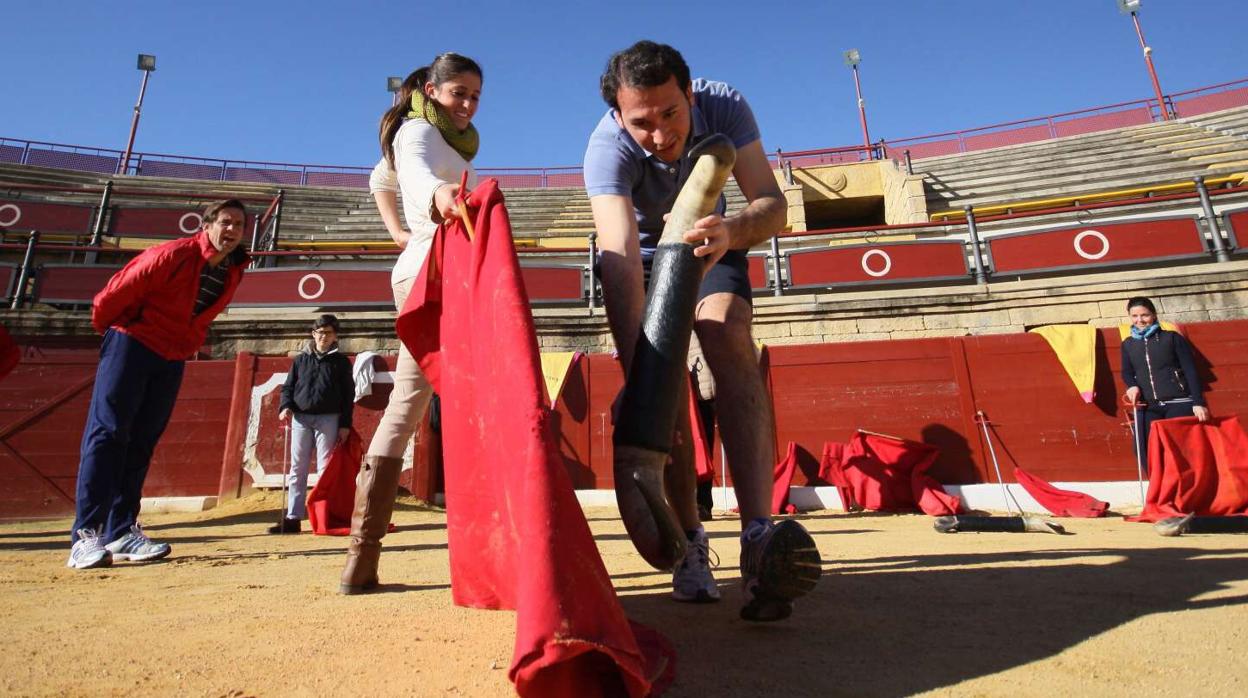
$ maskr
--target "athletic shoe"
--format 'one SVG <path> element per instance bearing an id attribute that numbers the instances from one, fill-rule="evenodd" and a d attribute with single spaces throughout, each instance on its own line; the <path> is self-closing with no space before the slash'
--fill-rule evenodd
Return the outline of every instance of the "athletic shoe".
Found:
<path id="1" fill-rule="evenodd" d="M 783 620 L 791 614 L 793 600 L 811 591 L 821 576 L 821 559 L 814 541 L 801 524 L 794 520 L 785 520 L 778 524 L 759 519 L 750 523 L 742 537 L 741 568 L 743 595 L 743 604 L 740 615 L 743 620 L 765 622 Z"/>
<path id="2" fill-rule="evenodd" d="M 720 592 L 712 575 L 709 562 L 709 539 L 704 529 L 700 527 L 689 539 L 684 558 L 674 572 L 672 596 L 676 601 L 695 603 L 708 603 L 720 600 Z"/>
<path id="3" fill-rule="evenodd" d="M 71 553 L 67 562 L 67 567 L 77 569 L 87 569 L 110 566 L 113 560 L 112 554 L 100 543 L 100 533 L 98 529 L 83 528 L 77 531 L 77 539 L 71 549 Z"/>
<path id="4" fill-rule="evenodd" d="M 269 534 L 301 533 L 301 520 L 296 518 L 283 518 L 279 523 L 272 526 L 267 529 Z"/>
<path id="5" fill-rule="evenodd" d="M 148 561 L 162 558 L 170 554 L 171 548 L 168 543 L 155 543 L 143 533 L 140 525 L 135 522 L 127 534 L 105 546 L 108 551 L 112 553 L 114 560 L 123 561 Z"/>

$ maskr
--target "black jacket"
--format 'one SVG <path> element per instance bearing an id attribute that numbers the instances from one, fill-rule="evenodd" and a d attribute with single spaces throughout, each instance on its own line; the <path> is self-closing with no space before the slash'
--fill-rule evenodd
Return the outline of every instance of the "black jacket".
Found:
<path id="1" fill-rule="evenodd" d="M 1174 400 L 1190 399 L 1196 406 L 1204 406 L 1203 390 L 1195 367 L 1191 346 L 1183 336 L 1175 332 L 1159 329 L 1154 334 L 1143 339 L 1129 337 L 1121 344 L 1122 378 L 1127 387 L 1139 387 L 1144 401 L 1151 405 Z"/>
<path id="2" fill-rule="evenodd" d="M 339 428 L 351 428 L 355 388 L 350 361 L 335 348 L 320 356 L 308 349 L 296 356 L 282 388 L 279 410 L 288 408 L 293 412 L 309 414 L 339 414 Z"/>

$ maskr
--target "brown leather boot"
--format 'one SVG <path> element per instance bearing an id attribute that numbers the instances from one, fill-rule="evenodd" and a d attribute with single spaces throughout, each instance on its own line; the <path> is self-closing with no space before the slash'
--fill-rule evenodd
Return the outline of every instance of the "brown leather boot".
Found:
<path id="1" fill-rule="evenodd" d="M 397 492 L 399 477 L 403 462 L 401 458 L 365 456 L 358 477 L 347 558 L 340 582 L 340 594 L 357 594 L 373 590 L 379 585 L 377 571 L 382 538 L 386 534 L 390 521 Z"/>

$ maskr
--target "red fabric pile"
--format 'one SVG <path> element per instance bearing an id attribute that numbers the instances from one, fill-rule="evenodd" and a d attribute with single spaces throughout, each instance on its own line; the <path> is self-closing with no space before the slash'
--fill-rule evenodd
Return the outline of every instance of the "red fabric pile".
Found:
<path id="1" fill-rule="evenodd" d="M 876 511 L 912 511 L 917 508 L 931 516 L 953 515 L 965 511 L 960 498 L 946 493 L 939 482 L 926 473 L 940 454 L 935 447 L 921 443 L 858 430 L 847 444 L 825 443 L 819 471 L 820 477 L 836 486 L 847 511 L 860 508 Z"/>
<path id="2" fill-rule="evenodd" d="M 338 444 L 331 454 L 330 459 L 306 501 L 309 522 L 314 534 L 344 536 L 350 534 L 351 519 L 354 506 L 355 482 L 362 456 L 362 439 L 353 428 L 347 440 Z"/>
<path id="3" fill-rule="evenodd" d="M 1094 518 L 1104 516 L 1109 504 L 1083 493 L 1057 488 L 1046 481 L 1016 466 L 1014 470 L 1015 478 L 1029 495 L 1055 516 L 1068 517 Z"/>
<path id="4" fill-rule="evenodd" d="M 1204 516 L 1248 515 L 1248 439 L 1237 416 L 1215 417 L 1204 424 L 1191 417 L 1160 420 L 1152 423 L 1148 448 L 1150 481 L 1144 509 L 1140 515 L 1126 520 L 1152 522 L 1193 513 Z"/>
<path id="5" fill-rule="evenodd" d="M 470 240 L 460 220 L 438 230 L 429 257 L 397 322 L 398 333 L 441 397 L 447 515 L 453 601 L 461 606 L 517 610 L 515 647 L 509 674 L 521 696 L 646 695 L 674 677 L 674 654 L 661 635 L 630 623 L 624 614 L 576 498 L 550 425 L 532 317 L 511 235 L 509 219 L 496 180 L 485 179 L 465 202 L 474 214 L 475 239 Z"/>

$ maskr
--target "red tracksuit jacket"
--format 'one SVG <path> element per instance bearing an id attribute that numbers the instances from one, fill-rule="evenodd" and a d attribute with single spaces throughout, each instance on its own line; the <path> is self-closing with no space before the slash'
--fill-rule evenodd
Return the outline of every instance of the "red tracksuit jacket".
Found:
<path id="1" fill-rule="evenodd" d="M 250 259 L 240 246 L 230 255 L 231 265 L 222 294 L 214 304 L 197 315 L 193 315 L 202 269 L 216 251 L 203 230 L 192 237 L 174 240 L 145 250 L 114 275 L 93 300 L 92 325 L 101 334 L 111 327 L 125 333 L 168 360 L 183 360 L 194 355 L 204 342 L 209 324 L 228 305 Z"/>

